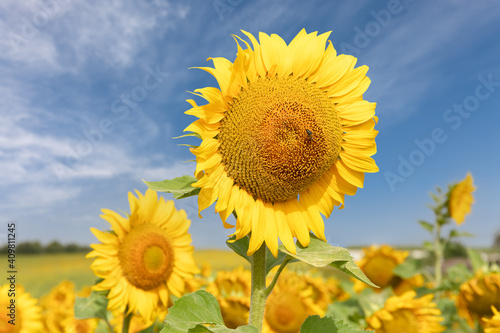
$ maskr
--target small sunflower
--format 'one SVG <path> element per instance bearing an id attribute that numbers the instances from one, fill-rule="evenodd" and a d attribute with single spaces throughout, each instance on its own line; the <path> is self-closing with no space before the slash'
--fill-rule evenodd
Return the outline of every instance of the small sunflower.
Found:
<path id="1" fill-rule="evenodd" d="M 158 199 L 156 192 L 148 190 L 144 196 L 137 191 L 137 198 L 129 192 L 129 199 L 131 212 L 130 216 L 123 217 L 111 210 L 103 209 L 101 217 L 111 224 L 112 232 L 104 232 L 91 228 L 92 233 L 103 243 L 90 245 L 94 250 L 86 256 L 96 258 L 91 267 L 96 275 L 104 280 L 92 288 L 98 291 L 109 290 L 108 299 L 108 310 L 112 311 L 116 310 L 123 312 L 126 308 L 128 312 L 139 313 L 152 323 L 155 319 L 154 314 L 158 309 L 166 309 L 169 303 L 169 293 L 181 298 L 185 288 L 185 280 L 193 279 L 193 274 L 200 273 L 193 259 L 193 248 L 188 230 L 190 223 L 184 210 L 176 211 L 173 201 L 165 202 L 163 198 Z"/>
<path id="2" fill-rule="evenodd" d="M 37 303 L 37 299 L 31 297 L 29 293 L 24 292 L 24 289 L 21 285 L 17 284 L 15 290 L 15 296 L 11 297 L 8 295 L 12 293 L 10 284 L 5 284 L 0 287 L 0 306 L 2 310 L 0 312 L 0 332 L 5 333 L 37 333 L 43 330 L 42 317 L 42 308 Z M 15 300 L 15 310 L 10 311 L 11 300 Z"/>
<path id="3" fill-rule="evenodd" d="M 193 107 L 185 113 L 199 118 L 184 130 L 199 134 L 202 140 L 201 146 L 192 150 L 197 160 L 195 175 L 199 180 L 194 186 L 201 189 L 198 198 L 200 212 L 217 201 L 215 208 L 227 229 L 233 226 L 225 222 L 234 211 L 237 216 L 235 235 L 239 239 L 251 233 L 248 255 L 253 254 L 264 242 L 276 257 L 279 238 L 288 250 L 295 253 L 294 236 L 304 247 L 309 245 L 309 231 L 313 231 L 320 239 L 325 240 L 324 225 L 321 215 L 329 217 L 335 205 L 344 205 L 344 194 L 353 195 L 363 186 L 365 172 L 377 172 L 378 168 L 371 156 L 376 153 L 375 104 L 363 100 L 363 95 L 371 81 L 366 75 L 368 66 L 355 67 L 357 59 L 349 55 L 338 55 L 330 41 L 325 49 L 330 32 L 319 35 L 301 30 L 288 46 L 279 35 L 259 33 L 260 44 L 252 34 L 243 31 L 253 44 L 253 48 L 245 41 L 235 35 L 238 50 L 234 64 L 224 58 L 213 58 L 214 68 L 206 67 L 201 68 L 216 77 L 220 88 L 210 87 L 194 90 L 209 103 L 198 106 L 194 100 L 187 100 Z M 245 49 L 240 48 L 239 40 L 246 45 Z"/>
<path id="4" fill-rule="evenodd" d="M 379 292 L 386 287 L 392 287 L 398 296 L 409 290 L 423 285 L 423 277 L 418 275 L 408 279 L 403 279 L 397 276 L 393 273 L 393 269 L 404 262 L 408 255 L 408 251 L 400 251 L 395 249 L 388 245 L 383 245 L 379 247 L 373 245 L 367 248 L 363 248 L 364 256 L 362 259 L 356 262 L 358 266 L 373 283 L 381 288 L 373 288 L 374 292 Z M 369 286 L 359 280 L 354 280 L 354 290 L 358 293 Z"/>
<path id="5" fill-rule="evenodd" d="M 373 315 L 366 319 L 370 329 L 375 329 L 377 333 L 436 333 L 444 331 L 446 328 L 439 323 L 444 319 L 441 317 L 441 312 L 432 301 L 433 295 L 429 294 L 419 298 L 415 298 L 416 294 L 414 291 L 408 291 L 402 295 L 388 298 L 383 309 L 376 312 Z"/>
<path id="6" fill-rule="evenodd" d="M 450 194 L 449 203 L 449 211 L 450 215 L 456 222 L 459 225 L 463 223 L 465 219 L 465 216 L 469 214 L 471 210 L 471 205 L 475 202 L 472 194 L 476 189 L 473 184 L 473 179 L 470 173 L 468 173 L 465 179 L 460 182 L 453 187 Z"/>
<path id="7" fill-rule="evenodd" d="M 287 271 L 283 271 L 273 291 L 267 300 L 264 316 L 262 333 L 298 333 L 302 324 L 307 317 L 311 315 L 324 315 L 324 309 L 315 302 L 313 288 L 302 278 L 295 273 Z"/>
<path id="8" fill-rule="evenodd" d="M 251 272 L 247 270 L 241 266 L 231 271 L 218 271 L 214 281 L 207 286 L 207 291 L 211 293 L 216 297 L 220 295 L 224 296 L 229 295 L 235 295 L 250 296 L 251 292 Z"/>
<path id="9" fill-rule="evenodd" d="M 500 333 L 500 313 L 493 305 L 491 308 L 493 315 L 491 318 L 483 318 L 484 326 L 484 333 Z"/>
<path id="10" fill-rule="evenodd" d="M 487 318 L 493 316 L 492 307 L 493 306 L 500 310 L 500 273 L 486 273 L 478 272 L 476 276 L 461 285 L 459 294 L 457 298 L 456 303 L 459 315 L 466 319 L 469 325 L 473 327 L 476 320 L 479 320 L 484 317 Z"/>
<path id="11" fill-rule="evenodd" d="M 215 279 L 207 286 L 206 290 L 214 295 L 217 299 L 219 303 L 223 319 L 226 326 L 233 329 L 248 324 L 250 304 L 251 284 L 251 272 L 240 267 L 239 267 L 231 271 L 221 271 L 217 272 Z"/>
<path id="12" fill-rule="evenodd" d="M 53 333 L 91 333 L 95 331 L 98 323 L 98 319 L 88 319 L 82 320 L 74 318 L 75 288 L 74 283 L 65 279 L 52 289 L 49 294 L 41 298 L 40 303 L 43 309 L 43 321 L 47 331 Z M 88 289 L 85 289 L 77 295 L 81 297 L 85 297 L 89 295 Z"/>
<path id="13" fill-rule="evenodd" d="M 314 303 L 321 309 L 323 315 L 331 301 L 332 295 L 331 296 L 330 291 L 323 277 L 319 276 L 311 276 L 309 271 L 308 273 L 299 275 L 299 278 L 305 282 L 306 286 L 311 289 L 311 295 L 310 297 Z"/>

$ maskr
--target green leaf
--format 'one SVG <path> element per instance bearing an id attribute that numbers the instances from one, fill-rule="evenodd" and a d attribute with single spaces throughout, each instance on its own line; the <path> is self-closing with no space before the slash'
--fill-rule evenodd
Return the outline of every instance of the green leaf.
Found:
<path id="1" fill-rule="evenodd" d="M 304 247 L 297 241 L 297 251 L 295 255 L 287 251 L 283 245 L 279 245 L 279 250 L 299 260 L 316 267 L 324 267 L 329 265 L 373 287 L 378 287 L 370 281 L 356 264 L 346 248 L 335 247 L 319 239 L 311 233 L 310 243 L 308 247 Z"/>
<path id="2" fill-rule="evenodd" d="M 451 230 L 449 236 L 450 239 L 454 237 L 474 237 L 474 235 L 470 233 L 466 232 L 460 232 L 456 230 Z"/>
<path id="3" fill-rule="evenodd" d="M 476 272 L 481 269 L 487 267 L 487 263 L 486 262 L 482 260 L 480 253 L 476 251 L 469 248 L 467 250 L 468 257 L 471 263 L 474 272 Z"/>
<path id="4" fill-rule="evenodd" d="M 103 320 L 100 320 L 98 323 L 97 327 L 95 328 L 94 333 L 113 333 Z"/>
<path id="5" fill-rule="evenodd" d="M 244 258 L 251 263 L 251 258 L 247 254 L 249 246 L 249 237 L 247 236 L 233 242 L 229 242 L 235 239 L 235 236 L 232 237 L 226 241 L 226 245 L 239 255 Z M 277 258 L 274 257 L 270 251 L 266 247 L 266 275 L 273 267 L 281 265 L 286 258 L 287 254 L 282 252 L 278 252 Z M 291 261 L 293 262 L 297 260 Z"/>
<path id="6" fill-rule="evenodd" d="M 108 299 L 107 298 L 107 291 L 92 291 L 89 297 L 84 298 L 82 297 L 76 297 L 75 301 L 74 310 L 74 315 L 76 319 L 80 319 L 99 318 L 106 320 L 107 312 Z"/>
<path id="7" fill-rule="evenodd" d="M 225 327 L 218 302 L 214 296 L 204 290 L 199 290 L 193 293 L 188 294 L 178 299 L 170 309 L 165 321 L 165 326 L 160 333 L 183 333 L 187 332 L 196 333 L 208 332 L 217 333 L 235 332 L 242 333 L 258 333 L 257 328 L 248 325 L 240 327 L 235 330 Z M 203 325 L 209 325 L 208 327 Z"/>
<path id="8" fill-rule="evenodd" d="M 424 265 L 422 260 L 412 259 L 414 258 L 408 258 L 401 264 L 397 266 L 393 269 L 393 273 L 398 276 L 404 279 L 408 279 L 420 273 Z"/>
<path id="9" fill-rule="evenodd" d="M 186 175 L 174 178 L 170 180 L 166 180 L 154 182 L 150 182 L 143 180 L 146 185 L 152 190 L 160 192 L 172 193 L 175 199 L 180 199 L 185 198 L 199 194 L 200 188 L 191 187 L 193 186 L 191 185 L 199 180 L 194 177 Z"/>
<path id="10" fill-rule="evenodd" d="M 337 320 L 341 320 L 350 325 L 357 328 L 364 328 L 366 325 L 365 320 L 365 316 L 362 308 L 358 300 L 358 296 L 357 293 L 354 297 L 342 302 L 337 301 L 329 304 L 328 308 L 324 316 L 329 316 Z"/>
<path id="11" fill-rule="evenodd" d="M 360 306 L 363 310 L 365 317 L 366 318 L 370 317 L 376 312 L 384 307 L 386 300 L 390 297 L 394 295 L 392 290 L 389 288 L 385 288 L 380 292 L 376 293 L 371 289 L 365 289 L 360 293 L 358 301 Z"/>
<path id="12" fill-rule="evenodd" d="M 423 244 L 423 248 L 427 250 L 432 252 L 433 250 L 434 252 L 434 244 L 432 242 L 428 241 L 424 241 Z"/>
<path id="13" fill-rule="evenodd" d="M 326 317 L 322 318 L 317 315 L 307 317 L 301 327 L 300 333 L 316 333 L 320 332 L 337 333 L 344 333 L 375 332 L 373 331 L 366 331 L 362 329 L 356 329 L 352 327 L 340 320 L 335 320 L 330 317 Z"/>
<path id="14" fill-rule="evenodd" d="M 418 221 L 421 226 L 427 230 L 432 233 L 434 229 L 434 226 L 431 224 L 425 221 L 421 220 L 419 221 Z"/>

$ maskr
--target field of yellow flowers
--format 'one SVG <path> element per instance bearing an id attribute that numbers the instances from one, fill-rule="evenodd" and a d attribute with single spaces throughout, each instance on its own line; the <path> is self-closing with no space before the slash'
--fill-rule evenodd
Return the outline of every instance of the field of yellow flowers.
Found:
<path id="1" fill-rule="evenodd" d="M 224 325 L 226 331 L 247 332 L 241 327 L 248 327 L 252 290 L 251 264 L 245 260 L 249 258 L 234 245 L 228 244 L 236 253 L 225 251 L 193 251 L 187 227 L 182 228 L 182 224 L 189 225 L 182 211 L 175 211 L 174 203 L 158 199 L 154 192 L 149 191 L 145 194 L 130 195 L 132 211 L 131 216 L 123 217 L 109 210 L 103 210 L 105 218 L 117 229 L 112 233 L 92 230 L 102 242 L 91 246 L 95 249 L 86 257 L 96 258 L 93 262 L 80 254 L 46 256 L 42 257 L 32 256 L 24 259 L 26 266 L 38 272 L 37 280 L 26 280 L 28 287 L 41 297 L 35 298 L 18 285 L 17 292 L 17 316 L 19 332 L 198 332 L 178 325 L 179 317 L 189 321 L 189 311 L 201 303 L 207 312 L 212 305 L 216 314 L 200 312 L 202 327 Z M 312 318 L 332 320 L 332 328 L 319 321 L 312 324 L 312 332 L 356 332 L 366 330 L 378 332 L 498 332 L 500 328 L 500 272 L 497 266 L 482 259 L 478 252 L 468 249 L 468 257 L 444 268 L 436 266 L 448 257 L 445 252 L 436 255 L 435 251 L 444 250 L 450 241 L 439 238 L 438 242 L 444 248 L 426 245 L 422 249 L 402 250 L 386 245 L 372 245 L 353 252 L 359 257 L 356 264 L 372 285 L 337 271 L 332 267 L 314 268 L 322 266 L 311 262 L 312 266 L 291 260 L 287 268 L 269 253 L 266 285 L 275 287 L 265 303 L 262 332 L 303 332 L 302 326 Z M 463 181 L 433 195 L 435 201 L 436 223 L 419 222 L 433 234 L 443 214 L 445 223 L 450 223 L 453 198 L 465 194 L 469 203 L 473 192 L 472 179 L 469 174 Z M 161 241 L 156 240 L 150 230 L 158 230 L 149 225 L 148 221 L 155 221 L 160 211 L 166 209 L 173 209 L 167 215 L 177 223 L 169 235 L 170 257 L 140 250 L 141 243 L 147 243 L 149 249 L 161 246 Z M 146 230 L 148 237 L 131 238 L 129 246 L 135 250 L 125 262 L 120 257 L 126 255 L 127 240 L 117 241 L 120 232 L 131 234 L 133 227 L 125 225 L 134 219 L 134 206 L 138 220 L 143 215 L 147 217 L 139 231 Z M 0 320 L 1 332 L 10 332 L 9 317 L 4 315 Z M 0 303 L 8 308 L 7 290 L 9 286 L 5 284 L 2 288 Z M 56 285 L 47 293 L 41 293 L 39 281 Z M 58 274 L 46 269 L 53 260 L 58 261 Z M 464 221 L 466 213 L 452 219 Z M 311 248 L 319 240 L 311 236 Z M 127 272 L 127 264 L 138 265 Z M 157 285 L 152 285 L 155 276 L 159 276 Z M 90 281 L 96 278 L 99 283 L 92 286 Z M 315 259 L 321 258 L 322 254 L 317 252 Z M 132 257 L 140 252 L 142 257 Z M 164 263 L 170 264 L 162 271 Z"/>
<path id="2" fill-rule="evenodd" d="M 259 34 L 260 43 L 252 34 L 242 31 L 252 44 L 236 36 L 237 56 L 233 63 L 223 58 L 213 58 L 214 67 L 201 68 L 216 77 L 220 88 L 210 87 L 194 90 L 208 102 L 203 106 L 190 99 L 191 108 L 186 113 L 198 118 L 184 130 L 203 141 L 197 146 L 189 146 L 196 158 L 196 175 L 155 182 L 146 182 L 149 188 L 146 192 L 128 193 L 130 212 L 124 215 L 103 208 L 101 217 L 110 224 L 110 230 L 91 229 L 97 240 L 86 257 L 91 259 L 90 267 L 96 279 L 93 285 L 76 288 L 74 282 L 64 280 L 37 300 L 17 285 L 15 316 L 3 311 L 0 319 L 0 332 L 124 332 L 198 333 L 202 332 L 269 333 L 357 332 L 400 333 L 477 332 L 500 333 L 500 271 L 497 263 L 468 248 L 462 263 L 450 264 L 449 253 L 458 238 L 469 235 L 452 228 L 464 223 L 474 201 L 474 187 L 472 175 L 431 194 L 434 220 L 418 222 L 430 235 L 418 255 L 386 245 L 364 247 L 356 261 L 345 248 L 332 246 L 326 242 L 323 219 L 331 214 L 334 206 L 343 206 L 345 195 L 354 195 L 363 185 L 365 173 L 377 172 L 378 168 L 371 156 L 376 153 L 375 104 L 362 98 L 370 83 L 366 66 L 355 67 L 356 57 L 338 54 L 328 40 L 329 34 L 307 33 L 303 28 L 288 45 L 277 35 Z M 175 209 L 175 203 L 158 196 L 157 192 L 171 192 L 176 200 L 197 195 L 199 212 L 214 204 L 225 228 L 235 230 L 226 243 L 244 265 L 233 263 L 225 268 L 218 266 L 224 260 L 196 261 L 186 211 Z M 0 301 L 2 309 L 10 309 L 9 284 L 1 286 Z M 236 216 L 236 225 L 230 225 L 227 221 L 229 215 Z M 443 226 L 451 228 L 448 236 L 443 235 Z"/>

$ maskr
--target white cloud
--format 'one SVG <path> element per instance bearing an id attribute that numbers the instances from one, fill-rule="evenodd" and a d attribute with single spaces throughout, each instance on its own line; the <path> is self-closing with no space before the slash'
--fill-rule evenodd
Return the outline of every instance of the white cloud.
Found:
<path id="1" fill-rule="evenodd" d="M 43 2 L 37 1 L 27 1 L 5 0 L 0 5 L 2 12 L 11 14 L 0 16 L 0 28 L 7 33 L 0 34 L 0 46 L 4 52 L 0 55 L 0 59 L 7 60 L 18 66 L 23 66 L 35 71 L 70 72 L 74 72 L 91 59 L 112 67 L 124 67 L 131 66 L 138 55 L 142 53 L 152 38 L 163 34 L 167 31 L 175 28 L 178 19 L 184 19 L 189 11 L 189 6 L 180 3 L 163 1 L 155 1 L 147 3 L 115 0 L 102 2 L 96 1 L 76 1 L 48 0 Z M 40 3 L 51 4 L 45 11 L 41 9 Z"/>

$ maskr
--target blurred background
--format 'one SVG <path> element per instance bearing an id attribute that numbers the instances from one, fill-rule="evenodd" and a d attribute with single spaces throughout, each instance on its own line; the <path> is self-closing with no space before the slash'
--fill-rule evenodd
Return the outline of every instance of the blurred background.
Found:
<path id="1" fill-rule="evenodd" d="M 491 247 L 500 226 L 498 166 L 500 162 L 498 127 L 500 120 L 500 46 L 497 42 L 500 31 L 500 9 L 496 1 L 473 2 L 464 0 L 436 2 L 425 0 L 330 2 L 219 0 L 187 1 L 107 1 L 47 0 L 25 1 L 3 0 L 0 4 L 0 178 L 1 246 L 7 243 L 7 222 L 17 222 L 17 242 L 31 242 L 45 248 L 72 245 L 75 251 L 97 241 L 88 228 L 108 229 L 108 223 L 98 217 L 102 208 L 129 213 L 127 192 L 137 189 L 144 193 L 146 186 L 142 180 L 156 181 L 194 173 L 193 155 L 181 143 L 197 143 L 190 139 L 174 139 L 196 118 L 183 114 L 190 106 L 184 100 L 197 97 L 187 92 L 206 86 L 218 86 L 209 73 L 189 67 L 212 66 L 207 57 L 235 58 L 236 46 L 231 34 L 243 35 L 240 31 L 277 33 L 288 43 L 303 28 L 321 33 L 332 30 L 330 39 L 338 52 L 357 56 L 359 65 L 367 64 L 372 83 L 364 98 L 377 103 L 378 129 L 376 161 L 381 172 L 366 175 L 365 186 L 353 197 L 347 197 L 345 210 L 336 209 L 325 223 L 328 242 L 340 246 L 357 246 L 382 243 L 405 247 L 418 246 L 431 237 L 418 225 L 417 220 L 431 219 L 429 191 L 462 180 L 469 171 L 477 188 L 472 213 L 459 229 L 475 235 L 462 241 L 470 247 Z M 190 232 L 196 249 L 223 249 L 228 234 L 212 207 L 204 211 L 202 219 L 198 219 L 196 197 L 176 201 L 176 208 L 185 210 L 192 221 Z"/>

